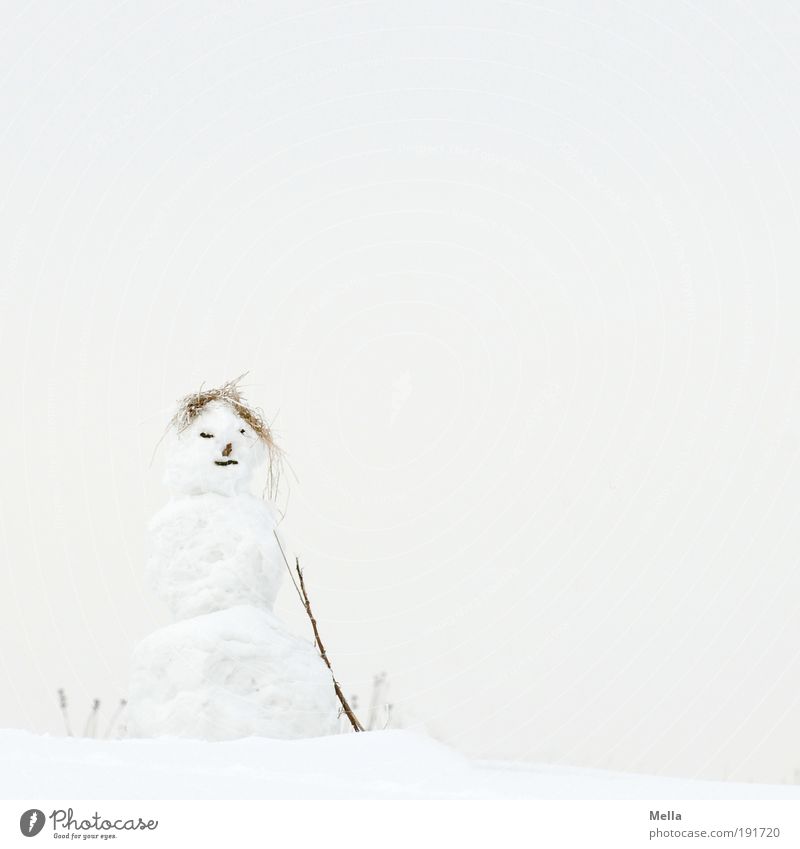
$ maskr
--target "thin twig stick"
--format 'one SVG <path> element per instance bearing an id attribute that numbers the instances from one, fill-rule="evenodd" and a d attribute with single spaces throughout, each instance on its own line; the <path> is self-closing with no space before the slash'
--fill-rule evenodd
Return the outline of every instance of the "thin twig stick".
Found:
<path id="1" fill-rule="evenodd" d="M 310 601 L 305 587 L 303 575 L 299 562 L 299 558 L 296 558 L 295 566 L 300 582 L 300 586 L 305 608 L 311 622 L 316 645 L 321 656 L 331 672 L 336 694 L 348 719 L 356 732 L 364 731 L 363 727 L 347 701 L 339 684 L 333 672 L 332 666 L 328 658 L 320 637 L 316 620 L 311 609 Z"/>
<path id="2" fill-rule="evenodd" d="M 332 666 L 320 637 L 317 623 L 312 611 L 309 597 L 305 587 L 303 574 L 299 562 L 299 558 L 296 558 L 295 565 L 296 573 L 299 580 L 299 585 L 293 574 L 276 531 L 274 532 L 277 542 L 293 583 L 300 597 L 311 623 L 313 632 L 315 645 L 320 655 L 331 673 L 335 692 L 344 712 L 351 724 L 355 732 L 360 732 L 365 730 L 347 701 L 333 671 Z"/>

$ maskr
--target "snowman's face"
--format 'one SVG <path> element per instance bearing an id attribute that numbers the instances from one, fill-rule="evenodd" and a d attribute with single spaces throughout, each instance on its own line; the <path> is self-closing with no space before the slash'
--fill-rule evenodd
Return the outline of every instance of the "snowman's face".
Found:
<path id="1" fill-rule="evenodd" d="M 255 469 L 264 469 L 266 454 L 265 445 L 246 423 L 226 403 L 212 402 L 207 405 L 185 430 L 173 435 L 166 467 L 165 483 L 175 494 L 198 494 L 209 492 L 232 495 L 248 491 Z"/>

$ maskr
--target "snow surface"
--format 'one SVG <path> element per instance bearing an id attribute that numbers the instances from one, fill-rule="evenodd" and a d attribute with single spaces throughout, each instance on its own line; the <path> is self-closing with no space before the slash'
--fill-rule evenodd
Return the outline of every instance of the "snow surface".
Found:
<path id="1" fill-rule="evenodd" d="M 800 786 L 723 783 L 674 779 L 573 768 L 514 763 L 472 761 L 422 735 L 406 731 L 368 732 L 292 741 L 256 738 L 216 743 L 176 739 L 149 739 L 101 740 L 40 736 L 17 730 L 0 730 L 0 799 L 256 799 L 260 798 L 353 799 L 537 798 L 542 799 L 800 799 Z"/>

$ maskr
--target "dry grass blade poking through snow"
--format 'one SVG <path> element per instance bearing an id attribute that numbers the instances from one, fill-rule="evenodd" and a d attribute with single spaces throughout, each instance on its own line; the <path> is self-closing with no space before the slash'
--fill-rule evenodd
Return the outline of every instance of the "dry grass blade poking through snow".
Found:
<path id="1" fill-rule="evenodd" d="M 67 736 L 72 737 L 73 735 L 69 719 L 66 694 L 63 688 L 58 690 L 59 705 L 63 718 Z"/>
<path id="2" fill-rule="evenodd" d="M 365 730 L 346 699 L 333 671 L 332 666 L 320 637 L 317 623 L 312 611 L 310 601 L 305 586 L 303 574 L 297 557 L 295 563 L 296 574 L 299 580 L 299 585 L 290 567 L 278 535 L 274 532 L 277 542 L 293 583 L 300 597 L 311 623 L 314 636 L 314 642 L 323 660 L 331 673 L 335 692 L 344 712 L 351 724 L 355 732 L 360 732 Z"/>

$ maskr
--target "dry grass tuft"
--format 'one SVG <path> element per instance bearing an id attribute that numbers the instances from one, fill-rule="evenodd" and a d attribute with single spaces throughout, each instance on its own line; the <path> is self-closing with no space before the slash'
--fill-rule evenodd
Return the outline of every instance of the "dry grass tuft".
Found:
<path id="1" fill-rule="evenodd" d="M 187 428 L 209 403 L 216 402 L 226 404 L 250 427 L 267 448 L 268 460 L 268 473 L 267 490 L 273 498 L 280 478 L 281 452 L 274 439 L 270 428 L 260 410 L 249 405 L 243 397 L 238 384 L 245 375 L 241 375 L 217 388 L 207 389 L 201 387 L 197 392 L 187 395 L 178 402 L 178 408 L 171 422 L 179 434 Z"/>

